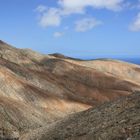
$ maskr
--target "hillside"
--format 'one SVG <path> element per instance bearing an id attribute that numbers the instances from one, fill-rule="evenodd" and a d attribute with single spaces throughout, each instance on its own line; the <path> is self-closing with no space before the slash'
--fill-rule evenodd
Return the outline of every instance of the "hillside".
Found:
<path id="1" fill-rule="evenodd" d="M 140 138 L 140 93 L 134 93 L 134 94 L 128 97 L 124 97 L 115 101 L 108 103 L 106 103 L 102 105 L 95 109 L 90 109 L 86 111 L 82 112 L 72 115 L 67 118 L 48 127 L 43 127 L 45 128 L 38 129 L 22 137 L 21 140 L 37 140 L 35 139 L 42 140 L 94 140 L 129 140 L 127 139 L 134 140 L 139 140 Z"/>
<path id="2" fill-rule="evenodd" d="M 0 125 L 0 137 L 7 139 L 19 137 L 23 134 L 30 131 L 34 129 L 41 128 L 47 125 L 48 126 L 57 121 L 67 117 L 71 114 L 83 111 L 93 107 L 94 109 L 101 104 L 115 100 L 118 98 L 130 95 L 136 91 L 140 90 L 140 66 L 114 60 L 102 60 L 84 61 L 63 56 L 58 54 L 52 55 L 48 55 L 40 54 L 29 49 L 19 49 L 15 48 L 8 44 L 0 40 L 0 116 L 1 120 Z"/>

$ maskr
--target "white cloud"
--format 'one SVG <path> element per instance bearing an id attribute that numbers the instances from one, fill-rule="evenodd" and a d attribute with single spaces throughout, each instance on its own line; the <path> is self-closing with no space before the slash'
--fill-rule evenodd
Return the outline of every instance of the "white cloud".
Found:
<path id="1" fill-rule="evenodd" d="M 50 8 L 50 9 L 46 11 L 48 12 L 43 12 L 40 17 L 40 21 L 39 22 L 42 27 L 54 26 L 58 26 L 62 23 L 61 22 L 60 10 L 56 8 Z"/>
<path id="2" fill-rule="evenodd" d="M 102 24 L 102 22 L 97 20 L 94 18 L 85 18 L 80 20 L 79 20 L 75 23 L 76 25 L 75 30 L 78 32 L 83 32 L 93 29 L 93 28 Z"/>
<path id="3" fill-rule="evenodd" d="M 41 5 L 42 6 L 37 7 L 36 11 L 38 11 L 40 15 L 39 16 L 39 23 L 41 26 L 46 28 L 50 26 L 58 26 L 60 25 L 62 20 L 64 16 L 67 16 L 73 13 L 73 12 L 67 9 L 57 8 L 48 8 L 48 9 Z M 75 10 L 74 13 L 76 12 Z M 78 13 L 80 13 L 79 11 Z"/>
<path id="4" fill-rule="evenodd" d="M 63 36 L 65 34 L 62 32 L 55 32 L 54 35 L 55 38 L 58 38 Z"/>
<path id="5" fill-rule="evenodd" d="M 137 32 L 140 31 L 140 13 L 139 13 L 136 18 L 134 22 L 129 26 L 131 27 L 129 27 L 131 31 Z"/>
<path id="6" fill-rule="evenodd" d="M 99 9 L 103 8 L 116 11 L 116 10 L 120 10 L 121 8 L 121 4 L 122 4 L 124 0 L 59 0 L 59 4 L 62 8 L 63 6 L 63 9 L 69 10 L 75 12 L 80 11 L 80 12 L 84 10 L 87 7 L 99 8 Z"/>
<path id="7" fill-rule="evenodd" d="M 39 5 L 35 10 L 41 13 L 47 10 L 47 7 L 43 5 Z"/>
<path id="8" fill-rule="evenodd" d="M 100 9 L 106 9 L 116 11 L 121 9 L 122 7 L 121 3 L 122 4 L 124 0 L 58 0 L 58 7 L 56 8 L 47 8 L 46 6 L 42 5 L 38 6 L 36 10 L 40 13 L 40 17 L 39 21 L 40 25 L 47 28 L 47 27 L 52 26 L 59 26 L 61 23 L 63 18 L 68 16 L 72 14 L 86 14 L 86 8 L 89 7 Z"/>

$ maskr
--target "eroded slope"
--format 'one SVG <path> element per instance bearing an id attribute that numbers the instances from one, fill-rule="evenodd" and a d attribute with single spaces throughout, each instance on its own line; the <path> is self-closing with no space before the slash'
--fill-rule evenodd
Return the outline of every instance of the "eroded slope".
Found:
<path id="1" fill-rule="evenodd" d="M 131 96 L 120 99 L 117 100 L 110 103 L 107 103 L 100 106 L 95 109 L 90 109 L 86 111 L 78 113 L 67 118 L 63 120 L 48 127 L 41 128 L 23 136 L 21 140 L 56 140 L 56 139 L 60 140 L 123 140 L 130 139 L 139 140 L 140 138 L 140 93 L 136 93 L 132 95 Z"/>

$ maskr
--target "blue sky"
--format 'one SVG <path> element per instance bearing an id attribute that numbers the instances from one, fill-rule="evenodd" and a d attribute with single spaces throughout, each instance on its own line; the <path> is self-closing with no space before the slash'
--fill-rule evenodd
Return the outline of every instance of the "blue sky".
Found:
<path id="1" fill-rule="evenodd" d="M 0 39 L 5 41 L 19 48 L 31 48 L 42 53 L 56 53 L 56 52 L 75 57 L 85 58 L 106 57 L 140 57 L 140 0 L 86 0 L 0 0 Z"/>

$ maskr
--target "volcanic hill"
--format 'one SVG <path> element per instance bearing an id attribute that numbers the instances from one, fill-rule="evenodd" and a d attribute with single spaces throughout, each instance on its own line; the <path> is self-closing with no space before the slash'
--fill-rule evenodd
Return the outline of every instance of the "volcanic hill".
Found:
<path id="1" fill-rule="evenodd" d="M 58 122 L 64 120 L 73 114 L 79 112 L 82 114 L 81 112 L 91 108 L 97 108 L 102 104 L 122 98 L 128 96 L 132 97 L 135 92 L 140 90 L 140 66 L 119 61 L 115 60 L 103 59 L 88 61 L 66 57 L 60 54 L 54 54 L 48 55 L 40 54 L 36 52 L 29 49 L 18 49 L 13 47 L 2 41 L 0 41 L 0 119 L 1 117 L 0 126 L 0 139 L 6 140 L 7 139 L 19 139 L 23 136 L 28 133 L 45 127 L 49 127 L 53 129 L 52 125 Z M 48 140 L 51 138 L 46 136 L 46 140 Z M 48 131 L 47 133 L 53 134 Z"/>

